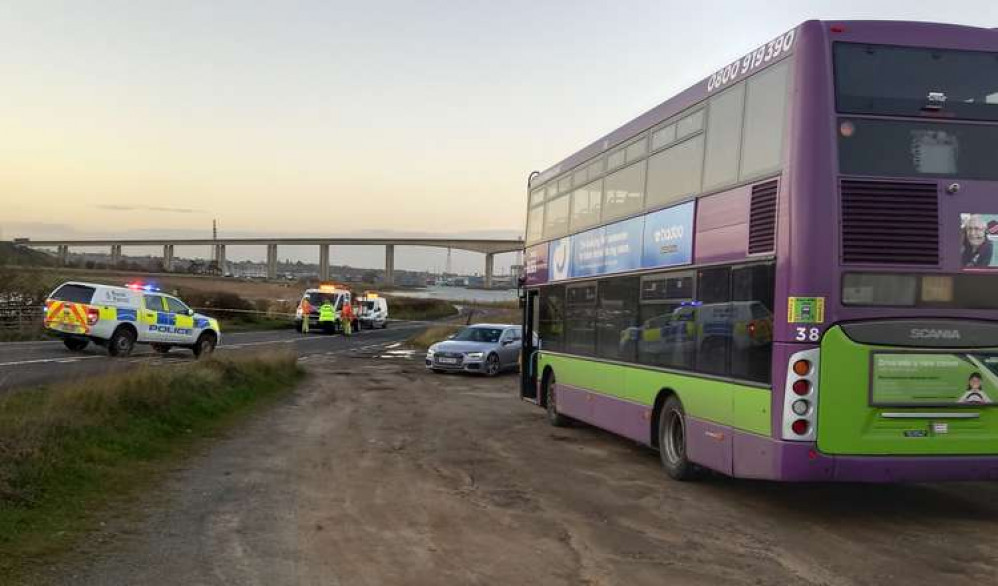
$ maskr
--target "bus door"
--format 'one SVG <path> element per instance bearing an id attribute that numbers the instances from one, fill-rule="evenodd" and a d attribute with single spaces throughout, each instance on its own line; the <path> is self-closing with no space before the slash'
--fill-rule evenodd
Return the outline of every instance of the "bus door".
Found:
<path id="1" fill-rule="evenodd" d="M 521 372 L 520 394 L 523 399 L 534 403 L 538 403 L 537 388 L 537 352 L 539 345 L 536 325 L 539 313 L 539 290 L 525 290 L 523 298 L 523 321 L 521 354 L 520 358 Z"/>

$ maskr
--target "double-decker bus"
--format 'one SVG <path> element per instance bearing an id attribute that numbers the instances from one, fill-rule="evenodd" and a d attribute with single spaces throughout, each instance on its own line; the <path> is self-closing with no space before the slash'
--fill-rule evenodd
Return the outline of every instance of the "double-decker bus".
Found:
<path id="1" fill-rule="evenodd" d="M 808 21 L 724 66 L 700 82 L 530 179 L 526 228 L 522 397 L 545 408 L 552 425 L 579 420 L 657 448 L 666 471 L 675 479 L 689 479 L 705 468 L 737 477 L 798 481 L 913 481 L 998 479 L 998 156 L 998 30 L 915 22 Z"/>

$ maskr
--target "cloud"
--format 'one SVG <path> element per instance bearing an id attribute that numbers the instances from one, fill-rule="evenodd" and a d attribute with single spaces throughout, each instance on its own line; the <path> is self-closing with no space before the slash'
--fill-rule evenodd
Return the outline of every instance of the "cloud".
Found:
<path id="1" fill-rule="evenodd" d="M 184 214 L 205 213 L 204 210 L 185 208 L 176 208 L 152 206 L 133 206 L 104 204 L 96 206 L 100 209 L 114 211 L 147 211 L 167 213 L 180 213 Z"/>

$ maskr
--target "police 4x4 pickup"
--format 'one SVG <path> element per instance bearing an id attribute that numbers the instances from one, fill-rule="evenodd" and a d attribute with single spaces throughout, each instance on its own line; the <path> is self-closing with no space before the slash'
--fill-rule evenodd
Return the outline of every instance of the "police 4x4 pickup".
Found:
<path id="1" fill-rule="evenodd" d="M 77 282 L 66 282 L 51 293 L 45 303 L 44 327 L 47 333 L 62 339 L 66 347 L 73 351 L 82 351 L 91 342 L 106 348 L 110 356 L 128 356 L 137 344 L 149 344 L 156 352 L 167 353 L 173 346 L 191 349 L 197 358 L 212 353 L 220 340 L 220 327 L 216 319 L 196 313 L 179 299 L 162 293 L 150 285 L 134 284 L 123 287 Z"/>

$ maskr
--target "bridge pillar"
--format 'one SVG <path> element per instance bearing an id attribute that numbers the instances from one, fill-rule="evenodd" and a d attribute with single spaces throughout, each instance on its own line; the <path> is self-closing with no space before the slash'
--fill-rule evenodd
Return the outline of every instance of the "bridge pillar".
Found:
<path id="1" fill-rule="evenodd" d="M 174 245 L 170 244 L 164 244 L 163 249 L 163 268 L 165 272 L 172 272 L 173 268 L 174 249 Z"/>
<path id="2" fill-rule="evenodd" d="M 58 262 L 60 266 L 66 266 L 68 262 L 68 245 L 59 245 L 57 248 L 57 252 Z"/>
<path id="3" fill-rule="evenodd" d="M 320 244 L 319 251 L 320 251 L 319 258 L 319 281 L 329 281 L 329 244 Z"/>
<path id="4" fill-rule="evenodd" d="M 215 258 L 217 267 L 221 275 L 224 276 L 226 273 L 226 245 L 222 244 L 217 244 Z"/>
<path id="5" fill-rule="evenodd" d="M 488 289 L 492 288 L 494 268 L 494 253 L 487 253 L 485 257 L 485 266 L 484 287 Z"/>
<path id="6" fill-rule="evenodd" d="M 111 244 L 110 258 L 111 268 L 117 268 L 121 261 L 121 244 Z"/>
<path id="7" fill-rule="evenodd" d="M 385 271 L 384 282 L 388 285 L 394 285 L 394 254 L 395 250 L 393 244 L 386 244 Z"/>
<path id="8" fill-rule="evenodd" d="M 268 279 L 273 280 L 277 278 L 278 251 L 277 244 L 267 244 L 267 275 Z"/>

